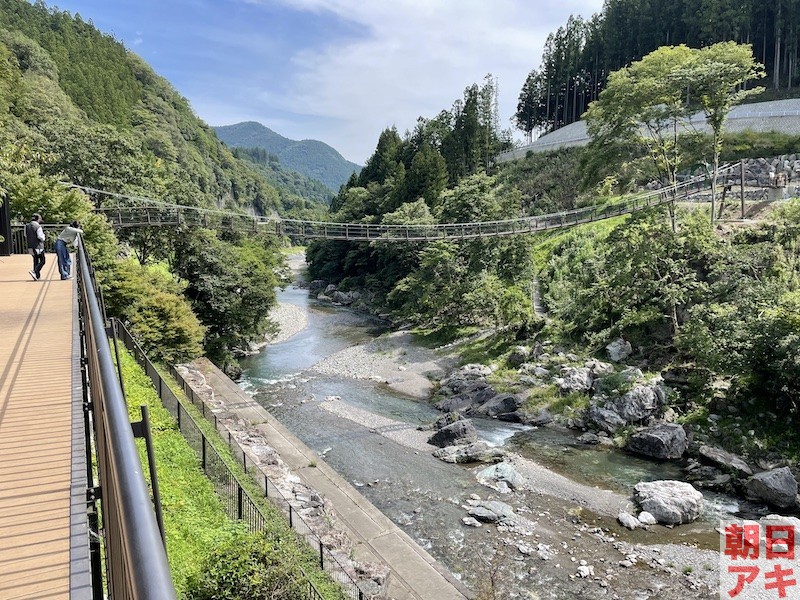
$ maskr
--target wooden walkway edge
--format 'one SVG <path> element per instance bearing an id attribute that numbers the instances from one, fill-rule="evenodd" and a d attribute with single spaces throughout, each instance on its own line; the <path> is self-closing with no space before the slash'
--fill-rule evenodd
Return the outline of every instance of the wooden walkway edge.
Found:
<path id="1" fill-rule="evenodd" d="M 59 278 L 55 255 L 50 254 L 40 281 L 33 281 L 29 275 L 32 260 L 26 254 L 0 258 L 0 597 L 4 600 L 62 598 L 81 600 L 92 598 L 86 512 L 87 475 L 85 454 L 76 288 L 74 279 L 63 281 Z"/>

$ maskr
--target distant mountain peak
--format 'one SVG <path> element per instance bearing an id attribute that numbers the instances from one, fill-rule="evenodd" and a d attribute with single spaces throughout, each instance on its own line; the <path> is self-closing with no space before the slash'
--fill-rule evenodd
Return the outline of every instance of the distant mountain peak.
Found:
<path id="1" fill-rule="evenodd" d="M 254 121 L 247 121 L 230 125 L 214 127 L 219 139 L 231 148 L 260 148 L 278 156 L 283 166 L 323 183 L 334 192 L 347 182 L 353 172 L 360 172 L 361 166 L 346 160 L 337 150 L 321 141 L 309 139 L 297 141 L 284 137 L 262 124 Z"/>

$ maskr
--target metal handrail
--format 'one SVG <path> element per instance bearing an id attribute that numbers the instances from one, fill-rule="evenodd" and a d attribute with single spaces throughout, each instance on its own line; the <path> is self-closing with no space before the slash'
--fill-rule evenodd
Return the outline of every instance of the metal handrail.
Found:
<path id="1" fill-rule="evenodd" d="M 79 238 L 77 267 L 81 318 L 84 322 L 86 367 L 95 438 L 95 447 L 100 485 L 99 496 L 102 509 L 102 522 L 108 594 L 109 598 L 140 600 L 169 600 L 177 598 L 132 430 L 125 398 L 116 373 L 106 330 L 106 321 L 90 260 Z"/>

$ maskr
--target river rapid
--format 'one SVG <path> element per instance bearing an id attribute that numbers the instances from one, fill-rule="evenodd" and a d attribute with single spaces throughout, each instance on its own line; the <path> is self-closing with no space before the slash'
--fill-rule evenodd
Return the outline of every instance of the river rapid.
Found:
<path id="1" fill-rule="evenodd" d="M 284 316 L 296 322 L 281 324 L 296 334 L 240 361 L 244 372 L 240 385 L 295 434 L 464 583 L 488 598 L 658 598 L 717 597 L 719 536 L 714 529 L 720 517 L 737 510 L 734 499 L 707 495 L 707 513 L 699 522 L 670 529 L 660 526 L 630 532 L 616 523 L 616 510 L 628 506 L 633 484 L 646 480 L 680 478 L 680 468 L 672 463 L 643 460 L 615 450 L 581 445 L 570 431 L 547 427 L 535 428 L 483 419 L 473 420 L 481 438 L 514 453 L 531 484 L 529 491 L 502 494 L 478 483 L 474 474 L 485 466 L 446 464 L 431 456 L 430 449 L 419 443 L 417 427 L 428 425 L 441 415 L 424 400 L 397 392 L 391 377 L 376 366 L 376 360 L 395 361 L 398 372 L 419 371 L 418 349 L 408 348 L 392 355 L 373 343 L 388 331 L 381 321 L 309 299 L 306 289 L 292 285 L 278 294 Z M 491 525 L 472 527 L 462 524 L 469 499 L 495 499 L 512 505 L 530 526 L 518 529 Z M 580 575 L 579 566 L 591 567 L 590 575 Z"/>

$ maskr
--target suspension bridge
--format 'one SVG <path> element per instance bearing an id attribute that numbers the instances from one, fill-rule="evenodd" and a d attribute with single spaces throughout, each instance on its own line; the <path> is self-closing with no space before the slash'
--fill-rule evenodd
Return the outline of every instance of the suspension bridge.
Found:
<path id="1" fill-rule="evenodd" d="M 113 204 L 100 203 L 96 210 L 105 215 L 114 228 L 176 226 L 180 225 L 231 228 L 247 228 L 295 238 L 387 242 L 428 242 L 438 240 L 461 240 L 498 237 L 536 233 L 599 221 L 681 201 L 686 201 L 705 191 L 710 184 L 711 177 L 701 175 L 667 187 L 635 194 L 615 202 L 548 214 L 482 222 L 414 224 L 344 223 L 290 219 L 273 216 L 266 217 L 243 213 L 168 203 L 148 198 L 127 195 L 76 185 L 71 186 L 95 197 L 106 196 L 113 199 Z M 727 165 L 719 170 L 718 179 L 728 176 L 740 165 Z"/>

